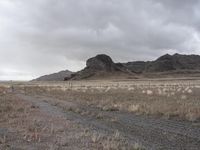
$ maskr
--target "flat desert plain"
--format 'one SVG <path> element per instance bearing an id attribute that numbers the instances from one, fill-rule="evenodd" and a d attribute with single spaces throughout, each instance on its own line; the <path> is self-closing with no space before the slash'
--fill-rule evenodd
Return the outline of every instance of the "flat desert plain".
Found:
<path id="1" fill-rule="evenodd" d="M 170 78 L 166 79 L 156 79 L 152 80 L 148 79 L 138 80 L 104 80 L 53 82 L 0 82 L 0 149 L 7 150 L 36 150 L 40 149 L 45 150 L 81 150 L 95 149 L 116 150 L 120 149 L 125 150 L 158 150 L 156 149 L 170 150 L 199 150 L 200 146 L 200 79 L 196 78 L 185 78 L 177 79 Z"/>

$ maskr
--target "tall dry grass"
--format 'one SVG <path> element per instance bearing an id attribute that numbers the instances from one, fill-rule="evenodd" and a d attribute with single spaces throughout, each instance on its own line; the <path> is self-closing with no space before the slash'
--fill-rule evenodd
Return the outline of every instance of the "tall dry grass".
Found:
<path id="1" fill-rule="evenodd" d="M 163 116 L 167 118 L 178 117 L 176 118 L 186 119 L 190 121 L 195 121 L 200 119 L 200 87 L 198 84 L 187 82 L 184 84 L 180 82 L 174 83 L 170 83 L 156 82 L 156 84 L 148 83 L 143 82 L 139 84 L 134 84 L 124 83 L 120 85 L 120 83 L 106 84 L 99 83 L 99 86 L 96 82 L 92 87 L 92 82 L 88 85 L 81 84 L 68 87 L 64 85 L 60 86 L 33 86 L 25 87 L 26 93 L 31 94 L 42 94 L 50 96 L 64 100 L 78 103 L 82 105 L 86 105 L 99 108 L 103 110 L 109 111 L 127 111 L 135 113 L 152 115 Z"/>

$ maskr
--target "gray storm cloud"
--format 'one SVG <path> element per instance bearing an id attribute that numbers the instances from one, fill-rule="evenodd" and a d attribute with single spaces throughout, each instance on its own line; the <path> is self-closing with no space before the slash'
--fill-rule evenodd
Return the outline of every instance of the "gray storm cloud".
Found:
<path id="1" fill-rule="evenodd" d="M 84 67 L 86 59 L 100 53 L 105 53 L 111 56 L 116 61 L 148 60 L 154 59 L 159 56 L 166 53 L 191 53 L 200 54 L 200 0 L 121 0 L 35 0 L 0 0 L 0 59 L 0 80 L 5 79 L 31 79 L 44 74 L 67 69 L 74 71 L 78 70 Z"/>

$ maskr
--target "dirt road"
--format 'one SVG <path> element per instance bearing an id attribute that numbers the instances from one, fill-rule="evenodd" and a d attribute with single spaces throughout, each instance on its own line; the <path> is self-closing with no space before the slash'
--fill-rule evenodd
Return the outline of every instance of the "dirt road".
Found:
<path id="1" fill-rule="evenodd" d="M 77 104 L 72 102 L 63 101 L 49 97 L 39 96 L 29 96 L 21 94 L 17 94 L 17 98 L 18 97 L 24 100 L 32 103 L 36 106 L 43 112 L 55 118 L 61 117 L 74 122 L 88 128 L 94 131 L 106 134 L 111 134 L 115 131 L 119 131 L 120 135 L 124 137 L 129 143 L 140 143 L 146 149 L 155 150 L 159 149 L 184 150 L 199 150 L 200 146 L 200 126 L 197 121 L 197 123 L 193 123 L 185 121 L 169 120 L 165 119 L 139 115 L 135 115 L 132 113 L 122 112 L 113 110 L 109 111 L 105 111 L 91 106 L 92 107 Z"/>

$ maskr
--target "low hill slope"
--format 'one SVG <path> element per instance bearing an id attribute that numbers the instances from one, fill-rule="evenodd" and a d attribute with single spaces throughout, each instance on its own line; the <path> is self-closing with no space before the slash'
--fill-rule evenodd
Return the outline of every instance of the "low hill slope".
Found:
<path id="1" fill-rule="evenodd" d="M 47 75 L 45 75 L 33 80 L 34 81 L 63 81 L 66 77 L 70 77 L 72 73 L 71 71 L 67 70 L 63 71 L 60 71 L 60 72 Z"/>

